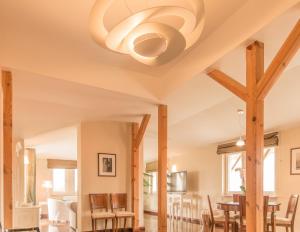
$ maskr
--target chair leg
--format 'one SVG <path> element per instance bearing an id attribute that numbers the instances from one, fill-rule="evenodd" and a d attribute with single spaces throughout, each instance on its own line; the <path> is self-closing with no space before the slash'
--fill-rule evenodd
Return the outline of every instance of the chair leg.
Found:
<path id="1" fill-rule="evenodd" d="M 124 230 L 126 227 L 126 222 L 127 218 L 124 218 Z"/>
<path id="2" fill-rule="evenodd" d="M 95 232 L 95 223 L 93 218 L 92 221 L 92 230 Z"/>
<path id="3" fill-rule="evenodd" d="M 119 221 L 117 217 L 116 219 L 116 230 L 115 231 L 117 232 L 118 230 L 118 223 Z"/>
<path id="4" fill-rule="evenodd" d="M 105 219 L 105 232 L 107 228 L 107 219 Z"/>
<path id="5" fill-rule="evenodd" d="M 112 218 L 111 221 L 112 219 L 112 232 L 115 232 L 115 229 L 114 226 L 115 228 L 114 223 L 115 225 L 114 220 L 116 219 Z"/>
<path id="6" fill-rule="evenodd" d="M 135 217 L 132 217 L 132 231 L 134 232 L 135 226 Z"/>

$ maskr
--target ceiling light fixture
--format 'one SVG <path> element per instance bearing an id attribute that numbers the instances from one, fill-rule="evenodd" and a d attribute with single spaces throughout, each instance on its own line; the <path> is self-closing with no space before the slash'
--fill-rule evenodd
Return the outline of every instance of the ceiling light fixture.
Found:
<path id="1" fill-rule="evenodd" d="M 170 61 L 197 42 L 202 32 L 204 24 L 204 7 L 203 0 L 126 0 L 122 1 L 112 0 L 96 0 L 90 14 L 90 29 L 93 39 L 100 45 L 113 51 L 120 53 L 127 54 L 138 61 L 147 65 L 160 65 Z"/>
<path id="2" fill-rule="evenodd" d="M 242 120 L 244 113 L 244 111 L 240 109 L 237 110 L 237 111 L 239 119 L 240 132 L 240 136 L 236 143 L 236 146 L 241 147 L 243 147 L 245 144 L 245 142 L 243 138 L 242 137 L 243 128 L 242 124 Z"/>

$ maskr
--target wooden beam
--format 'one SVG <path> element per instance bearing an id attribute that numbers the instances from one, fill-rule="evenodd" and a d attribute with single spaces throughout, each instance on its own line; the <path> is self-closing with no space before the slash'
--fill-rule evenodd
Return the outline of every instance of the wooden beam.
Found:
<path id="1" fill-rule="evenodd" d="M 226 74 L 218 70 L 213 70 L 207 73 L 208 77 L 209 76 L 220 84 L 227 89 L 240 98 L 245 101 L 247 100 L 247 91 L 245 87 L 237 81 L 232 78 Z"/>
<path id="2" fill-rule="evenodd" d="M 131 195 L 132 199 L 131 204 L 132 202 L 132 209 L 135 215 L 134 226 L 134 230 L 136 230 L 139 226 L 139 160 L 140 156 L 139 151 L 139 145 L 137 148 L 135 145 L 135 138 L 137 137 L 139 125 L 138 123 L 132 123 L 132 156 L 131 161 L 132 169 L 131 167 L 132 176 L 131 174 L 132 180 L 131 186 L 132 188 L 132 193 Z"/>
<path id="3" fill-rule="evenodd" d="M 139 189 L 140 181 L 139 182 L 140 167 L 139 162 L 140 164 L 140 146 L 141 142 L 143 139 L 147 126 L 150 119 L 150 114 L 145 114 L 142 121 L 140 127 L 138 123 L 132 123 L 132 169 L 132 181 L 131 185 L 132 189 L 132 209 L 135 214 L 134 226 L 134 230 L 138 230 L 139 226 L 139 214 L 140 216 L 139 209 L 139 193 L 140 193 Z"/>
<path id="4" fill-rule="evenodd" d="M 300 21 L 299 19 L 297 23 L 280 49 L 269 66 L 260 82 L 258 84 L 258 98 L 263 99 L 264 99 L 272 87 L 278 79 L 280 75 L 285 69 L 293 57 L 297 52 L 300 46 Z"/>
<path id="5" fill-rule="evenodd" d="M 158 232 L 167 232 L 167 105 L 159 105 L 158 110 Z"/>
<path id="6" fill-rule="evenodd" d="M 150 114 L 145 114 L 147 115 L 144 115 L 142 122 L 138 131 L 137 135 L 135 139 L 135 146 L 138 148 L 143 138 L 148 124 L 151 116 Z"/>
<path id="7" fill-rule="evenodd" d="M 12 228 L 12 205 L 13 201 L 12 196 L 12 76 L 11 72 L 7 71 L 2 71 L 2 77 L 3 99 L 3 167 L 4 173 L 3 188 L 3 192 L 4 224 L 4 228 Z"/>
<path id="8" fill-rule="evenodd" d="M 247 231 L 255 232 L 259 232 L 263 231 L 263 165 L 264 127 L 263 123 L 264 119 L 264 101 L 258 99 L 256 90 L 257 84 L 262 76 L 264 69 L 264 48 L 263 43 L 255 42 L 246 48 L 246 57 L 247 63 L 246 68 L 247 82 L 248 100 L 246 104 L 247 113 L 246 114 L 246 188 L 246 198 L 247 202 L 246 207 L 246 217 Z"/>

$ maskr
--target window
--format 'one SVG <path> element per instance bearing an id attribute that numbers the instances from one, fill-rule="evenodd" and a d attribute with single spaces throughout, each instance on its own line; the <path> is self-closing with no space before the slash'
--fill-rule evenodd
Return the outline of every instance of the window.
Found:
<path id="1" fill-rule="evenodd" d="M 275 192 L 275 176 L 276 172 L 275 171 L 276 167 L 275 158 L 275 149 L 273 148 L 268 148 L 270 149 L 265 149 L 264 158 L 264 191 L 267 192 Z"/>
<path id="2" fill-rule="evenodd" d="M 66 176 L 65 169 L 53 169 L 53 192 L 65 192 L 66 188 Z"/>
<path id="3" fill-rule="evenodd" d="M 228 193 L 241 192 L 241 186 L 243 186 L 243 180 L 246 176 L 245 169 L 245 153 L 233 153 L 231 154 L 226 154 L 225 156 L 224 169 L 223 173 L 224 173 L 225 192 Z M 264 192 L 275 192 L 276 175 L 275 148 L 264 148 L 264 170 L 263 174 L 264 186 Z"/>
<path id="4" fill-rule="evenodd" d="M 156 193 L 157 192 L 158 180 L 158 172 L 153 172 L 152 175 L 153 176 L 152 183 L 152 193 Z"/>
<path id="5" fill-rule="evenodd" d="M 74 192 L 77 192 L 78 190 L 78 175 L 77 177 L 78 173 L 78 171 L 76 168 L 74 171 Z"/>
<path id="6" fill-rule="evenodd" d="M 240 153 L 235 153 L 237 154 L 232 154 L 227 157 L 227 170 L 228 192 L 237 192 L 241 191 L 242 182 L 241 173 L 243 171 L 242 158 L 242 154 Z"/>

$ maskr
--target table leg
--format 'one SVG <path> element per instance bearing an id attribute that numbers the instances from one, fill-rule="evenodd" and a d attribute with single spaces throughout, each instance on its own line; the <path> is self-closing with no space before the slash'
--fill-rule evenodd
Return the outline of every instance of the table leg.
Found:
<path id="1" fill-rule="evenodd" d="M 224 211 L 225 219 L 224 232 L 229 232 L 229 211 L 226 210 Z"/>
<path id="2" fill-rule="evenodd" d="M 275 222 L 275 213 L 273 210 L 271 213 L 271 224 L 272 232 L 275 232 L 276 231 Z"/>

